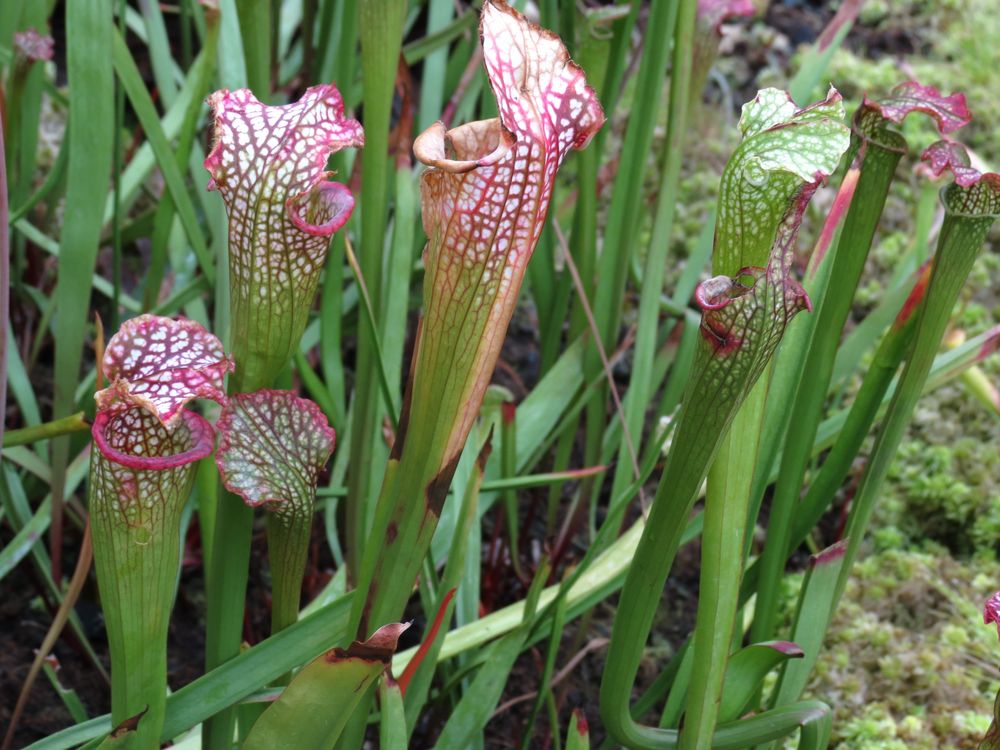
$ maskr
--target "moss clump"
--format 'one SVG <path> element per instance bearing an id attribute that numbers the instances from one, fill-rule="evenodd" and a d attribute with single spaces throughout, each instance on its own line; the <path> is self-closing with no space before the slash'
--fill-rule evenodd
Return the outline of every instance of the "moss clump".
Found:
<path id="1" fill-rule="evenodd" d="M 918 408 L 910 439 L 903 443 L 892 466 L 882 502 L 877 514 L 876 547 L 882 549 L 903 544 L 913 547 L 944 546 L 954 555 L 995 560 L 1000 546 L 1000 456 L 995 449 L 1000 435 L 1000 422 L 989 417 L 978 403 L 957 383 L 942 388 L 925 399 Z M 965 434 L 953 434 L 953 430 L 962 430 Z"/>
<path id="2" fill-rule="evenodd" d="M 826 701 L 835 709 L 833 747 L 846 749 L 905 749 L 976 748 L 990 723 L 992 702 L 999 686 L 996 665 L 1000 652 L 991 627 L 983 626 L 980 611 L 982 602 L 1000 583 L 1000 566 L 995 562 L 962 563 L 942 555 L 890 549 L 871 556 L 858 565 L 827 636 L 824 655 L 812 676 L 807 695 Z"/>

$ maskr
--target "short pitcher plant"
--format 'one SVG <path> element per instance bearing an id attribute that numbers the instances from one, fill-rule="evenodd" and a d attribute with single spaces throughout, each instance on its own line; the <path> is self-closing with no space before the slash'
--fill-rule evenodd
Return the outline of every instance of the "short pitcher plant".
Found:
<path id="1" fill-rule="evenodd" d="M 336 435 L 317 405 L 290 392 L 264 389 L 250 394 L 236 394 L 227 401 L 217 425 L 221 436 L 216 461 L 224 485 L 252 507 L 264 507 L 267 511 L 269 557 L 272 580 L 272 634 L 296 622 L 314 512 L 317 478 L 333 451 Z"/>
<path id="2" fill-rule="evenodd" d="M 223 401 L 223 377 L 233 368 L 218 339 L 195 322 L 144 315 L 126 322 L 108 344 L 101 368 L 111 385 L 96 394 L 98 412 L 92 428 L 94 447 L 91 454 L 90 507 L 94 554 L 111 655 L 112 675 L 112 721 L 116 726 L 135 718 L 137 748 L 159 748 L 166 698 L 166 646 L 168 625 L 179 571 L 181 514 L 192 487 L 197 463 L 213 451 L 215 430 L 203 417 L 183 407 L 195 397 Z"/>

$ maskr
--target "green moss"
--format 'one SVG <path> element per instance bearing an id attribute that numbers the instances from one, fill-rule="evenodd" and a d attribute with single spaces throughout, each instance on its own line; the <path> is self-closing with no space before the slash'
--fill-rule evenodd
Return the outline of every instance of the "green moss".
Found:
<path id="1" fill-rule="evenodd" d="M 975 748 L 989 724 L 993 697 L 999 685 L 995 675 L 996 643 L 992 628 L 983 625 L 979 611 L 983 600 L 995 589 L 1000 575 L 1000 564 L 994 561 L 966 564 L 947 557 L 902 550 L 890 550 L 873 555 L 858 565 L 828 634 L 822 668 L 814 671 L 807 694 L 830 704 L 835 710 L 833 747 L 846 749 L 901 748 Z"/>
<path id="2" fill-rule="evenodd" d="M 964 401 L 972 399 L 957 385 L 952 385 L 928 399 L 918 409 L 917 424 L 910 432 L 916 434 L 902 445 L 892 466 L 886 488 L 886 499 L 877 512 L 876 549 L 888 549 L 892 544 L 928 548 L 929 544 L 936 543 L 959 555 L 995 557 L 1000 536 L 1000 459 L 992 433 L 999 432 L 998 425 L 973 402 L 962 406 L 971 413 L 966 428 L 979 424 L 987 438 L 953 435 L 951 426 L 940 437 L 927 430 L 935 425 L 935 420 L 950 421 L 960 418 L 960 414 L 942 413 L 940 397 L 951 395 Z M 954 429 L 964 427 L 960 422 Z"/>

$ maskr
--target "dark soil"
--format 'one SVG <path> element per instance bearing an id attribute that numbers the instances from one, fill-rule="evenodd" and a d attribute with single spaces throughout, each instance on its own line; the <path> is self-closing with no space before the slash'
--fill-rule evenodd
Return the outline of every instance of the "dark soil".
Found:
<path id="1" fill-rule="evenodd" d="M 0 726 L 5 731 L 36 650 L 40 646 L 53 619 L 41 597 L 44 586 L 27 560 L 4 579 L 5 596 L 0 603 L 0 631 L 7 633 L 5 647 L 0 653 Z M 204 583 L 197 524 L 189 528 L 181 578 L 168 637 L 168 684 L 175 691 L 203 674 L 205 618 Z M 64 687 L 75 690 L 90 718 L 110 712 L 110 688 L 68 628 L 54 649 L 60 681 Z M 76 723 L 44 675 L 38 676 L 17 730 L 13 747 L 20 748 Z M 254 535 L 243 637 L 251 645 L 265 638 L 269 632 L 270 605 L 265 542 L 262 526 Z M 97 653 L 106 672 L 111 667 L 96 585 L 92 577 L 74 608 L 83 625 L 85 635 Z M 317 525 L 304 584 L 304 601 L 313 598 L 328 583 L 334 569 L 321 530 Z M 77 534 L 69 534 L 65 544 L 64 561 L 71 575 L 81 540 Z M 0 545 L 8 542 L 11 535 L 4 529 Z"/>

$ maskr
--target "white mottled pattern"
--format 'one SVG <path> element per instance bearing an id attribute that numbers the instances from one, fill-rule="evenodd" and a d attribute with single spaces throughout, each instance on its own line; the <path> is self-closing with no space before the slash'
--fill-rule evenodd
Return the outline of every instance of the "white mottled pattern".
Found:
<path id="1" fill-rule="evenodd" d="M 365 141 L 360 123 L 344 117 L 342 99 L 333 84 L 310 87 L 296 103 L 273 107 L 259 102 L 248 89 L 216 91 L 209 99 L 214 115 L 216 141 L 204 164 L 212 177 L 208 189 L 218 189 L 226 204 L 229 217 L 230 279 L 234 354 L 241 365 L 250 358 L 246 351 L 257 351 L 273 356 L 280 370 L 298 339 L 314 297 L 330 236 L 348 220 L 355 201 L 345 186 L 327 180 L 326 162 L 330 154 L 347 147 L 361 147 Z"/>
<path id="2" fill-rule="evenodd" d="M 454 373 L 474 372 L 476 381 L 467 384 L 463 402 L 478 403 L 490 375 L 518 293 L 525 268 L 542 231 L 557 171 L 568 151 L 584 147 L 605 121 L 600 103 L 557 36 L 529 22 L 504 2 L 489 0 L 483 6 L 481 30 L 485 67 L 498 104 L 499 120 L 473 123 L 454 129 L 444 136 L 454 152 L 451 158 L 438 158 L 446 149 L 432 143 L 425 150 L 414 146 L 419 158 L 432 165 L 422 179 L 423 223 L 429 238 L 426 262 L 431 299 L 425 304 L 424 340 L 421 345 L 420 357 L 449 362 Z M 449 452 L 462 442 L 475 411 L 467 409 L 468 415 L 454 430 Z M 426 135 L 437 137 L 433 127 Z"/>
<path id="3" fill-rule="evenodd" d="M 218 338 L 194 321 L 146 314 L 126 321 L 106 345 L 102 367 L 110 386 L 96 393 L 97 408 L 101 411 L 127 409 L 134 405 L 142 406 L 166 424 L 173 424 L 185 404 L 196 398 L 207 398 L 221 403 L 225 398 L 224 377 L 233 367 Z"/>
<path id="4" fill-rule="evenodd" d="M 311 508 L 314 500 L 317 478 L 333 451 L 335 439 L 334 432 L 316 404 L 287 391 L 262 390 L 253 393 L 236 395 L 229 399 L 217 424 L 221 437 L 216 462 L 226 488 L 242 497 L 251 506 L 265 505 L 280 512 L 282 506 L 292 505 L 300 510 Z"/>
<path id="5" fill-rule="evenodd" d="M 845 112 L 841 96 L 832 87 L 826 98 L 804 109 L 798 109 L 785 91 L 765 89 L 743 107 L 740 126 L 745 138 L 728 162 L 722 178 L 713 267 L 717 273 L 731 275 L 744 266 L 765 264 L 777 227 L 794 196 L 803 184 L 812 183 L 833 173 L 850 143 L 850 131 L 844 123 Z"/>

